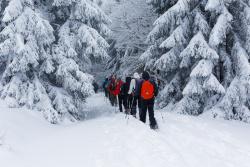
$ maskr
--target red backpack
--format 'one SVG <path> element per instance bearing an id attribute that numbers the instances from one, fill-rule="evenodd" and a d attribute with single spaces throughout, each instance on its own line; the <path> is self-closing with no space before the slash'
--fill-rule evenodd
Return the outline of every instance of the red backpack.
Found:
<path id="1" fill-rule="evenodd" d="M 141 97 L 146 100 L 152 99 L 154 96 L 154 85 L 149 81 L 144 81 L 141 88 Z"/>

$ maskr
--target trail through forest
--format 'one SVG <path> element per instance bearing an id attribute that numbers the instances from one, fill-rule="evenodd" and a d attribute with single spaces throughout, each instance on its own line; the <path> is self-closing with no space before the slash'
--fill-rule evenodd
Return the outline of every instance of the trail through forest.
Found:
<path id="1" fill-rule="evenodd" d="M 11 167 L 15 166 L 22 167 L 50 167 L 54 166 L 65 167 L 71 166 L 78 167 L 82 166 L 91 167 L 137 167 L 141 166 L 146 167 L 209 167 L 213 166 L 230 167 L 248 167 L 250 162 L 250 148 L 249 143 L 250 139 L 249 126 L 250 125 L 238 122 L 218 120 L 212 120 L 200 117 L 193 117 L 166 113 L 163 111 L 156 111 L 156 117 L 160 127 L 159 131 L 150 130 L 149 126 L 142 123 L 132 117 L 127 121 L 124 114 L 115 113 L 115 108 L 110 107 L 109 103 L 104 100 L 103 94 L 98 94 L 91 97 L 87 100 L 87 107 L 91 118 L 96 118 L 73 124 L 68 122 L 62 125 L 50 125 L 44 119 L 33 112 L 22 111 L 15 109 L 9 109 L 1 101 L 0 124 L 0 134 L 4 134 L 1 140 L 0 151 L 0 165 L 4 164 L 4 167 Z M 160 117 L 162 112 L 164 120 Z"/>

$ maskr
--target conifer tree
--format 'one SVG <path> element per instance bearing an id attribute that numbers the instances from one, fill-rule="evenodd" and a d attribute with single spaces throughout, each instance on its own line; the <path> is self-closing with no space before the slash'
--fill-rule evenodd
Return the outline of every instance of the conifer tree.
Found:
<path id="1" fill-rule="evenodd" d="M 248 34 L 249 26 L 249 21 L 248 17 L 241 17 L 249 12 L 249 3 L 244 0 L 239 1 L 231 0 L 204 0 L 200 1 L 196 0 L 178 0 L 170 7 L 155 21 L 154 28 L 148 36 L 148 42 L 152 44 L 145 53 L 140 58 L 144 60 L 146 69 L 160 70 L 160 73 L 168 82 L 164 89 L 162 90 L 160 99 L 162 107 L 170 105 L 174 107 L 178 112 L 196 115 L 202 113 L 207 110 L 226 101 L 231 111 L 233 102 L 229 102 L 229 96 L 235 99 L 238 95 L 230 91 L 237 85 L 235 80 L 238 80 L 240 71 L 238 67 L 244 59 L 246 68 L 249 64 L 246 60 L 249 59 L 247 53 L 249 36 L 244 34 Z M 243 107 L 245 112 L 248 107 L 246 99 L 237 101 L 238 109 Z M 233 118 L 233 115 L 240 115 L 235 108 L 230 117 Z M 244 81 L 245 88 L 243 92 L 247 93 L 248 84 Z M 224 108 L 225 115 L 230 115 Z M 244 76 L 249 75 L 246 69 Z M 244 58 L 240 59 L 240 53 Z M 164 1 L 168 3 L 171 1 Z"/>
<path id="2" fill-rule="evenodd" d="M 1 97 L 7 100 L 12 107 L 16 107 L 25 106 L 31 109 L 34 109 L 42 111 L 47 119 L 53 123 L 58 122 L 58 114 L 51 104 L 42 80 L 41 75 L 44 73 L 51 73 L 53 70 L 49 47 L 54 41 L 53 29 L 47 20 L 41 17 L 41 13 L 38 13 L 35 9 L 34 2 L 31 0 L 11 0 L 8 5 L 4 10 L 4 14 L 2 20 L 6 25 L 0 34 L 3 40 L 0 44 L 1 61 L 3 70 L 1 81 Z"/>
<path id="3" fill-rule="evenodd" d="M 63 23 L 60 29 L 58 34 L 59 38 L 58 46 L 68 54 L 68 57 L 70 57 L 77 61 L 79 66 L 83 70 L 88 70 L 88 66 L 92 63 L 101 61 L 110 57 L 107 53 L 107 48 L 110 46 L 104 38 L 110 35 L 110 31 L 107 25 L 110 21 L 103 11 L 93 2 L 90 0 L 75 0 L 71 1 L 59 0 L 55 0 L 54 4 L 58 9 L 61 13 L 65 8 L 69 9 L 64 15 L 65 22 Z"/>
<path id="4" fill-rule="evenodd" d="M 57 34 L 58 39 L 53 47 L 53 60 L 56 65 L 55 73 L 49 78 L 50 82 L 55 83 L 56 87 L 50 87 L 50 94 L 54 105 L 57 110 L 63 113 L 70 113 L 78 118 L 84 116 L 81 112 L 84 108 L 84 100 L 93 93 L 92 83 L 94 78 L 88 74 L 92 64 L 101 62 L 109 58 L 107 51 L 109 45 L 105 39 L 110 33 L 110 31 L 107 26 L 109 20 L 105 14 L 99 8 L 96 3 L 89 0 L 75 0 L 71 1 L 63 0 L 55 0 L 53 4 L 55 8 L 54 10 L 56 18 L 54 22 L 60 25 Z M 59 86 L 65 91 L 58 90 Z"/>
<path id="5" fill-rule="evenodd" d="M 4 13 L 1 23 L 5 24 L 3 29 L 0 34 L 1 78 L 1 86 L 0 93 L 2 98 L 9 102 L 12 107 L 28 107 L 26 108 L 42 111 L 47 120 L 53 123 L 58 123 L 66 119 L 75 120 L 84 117 L 84 103 L 86 98 L 93 93 L 93 89 L 92 85 L 93 77 L 86 73 L 94 62 L 98 62 L 109 57 L 106 51 L 108 45 L 103 36 L 110 34 L 106 24 L 109 21 L 105 14 L 100 10 L 96 4 L 98 1 L 83 0 L 75 1 L 62 1 L 12 0 L 4 6 Z M 52 25 L 57 30 L 53 30 Z M 52 4 L 56 5 L 53 8 Z"/>
<path id="6" fill-rule="evenodd" d="M 216 45 L 217 49 L 222 53 L 227 53 L 220 55 L 228 57 L 221 57 L 224 64 L 225 71 L 221 70 L 219 71 L 224 73 L 224 82 L 229 83 L 224 86 L 228 88 L 225 96 L 224 96 L 217 106 L 211 109 L 214 117 L 218 116 L 223 117 L 227 119 L 233 119 L 240 120 L 246 122 L 250 122 L 249 99 L 249 81 L 250 73 L 249 66 L 249 43 L 248 45 L 249 37 L 248 33 L 250 26 L 250 18 L 249 11 L 250 13 L 249 3 L 243 0 L 241 1 L 223 1 L 215 6 L 209 8 L 209 4 L 207 8 L 211 10 L 215 11 L 219 9 L 223 9 L 223 11 L 218 17 L 216 25 L 221 25 L 218 31 L 217 35 L 220 37 L 219 33 L 224 35 L 223 37 L 219 38 L 217 43 L 221 44 L 220 46 Z M 221 18 L 227 11 L 232 17 L 232 21 L 229 23 L 222 22 Z M 227 28 L 225 31 L 225 28 L 227 24 Z M 227 33 L 224 32 L 227 30 Z"/>
<path id="7" fill-rule="evenodd" d="M 177 2 L 177 0 L 147 0 L 147 3 L 152 5 L 155 9 L 155 11 L 159 14 L 163 14 L 166 10 Z"/>

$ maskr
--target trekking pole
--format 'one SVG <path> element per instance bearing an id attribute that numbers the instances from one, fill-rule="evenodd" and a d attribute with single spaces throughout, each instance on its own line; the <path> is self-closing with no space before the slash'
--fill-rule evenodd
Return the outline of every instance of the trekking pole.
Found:
<path id="1" fill-rule="evenodd" d="M 118 104 L 119 106 L 118 102 L 119 104 L 118 98 L 118 94 L 116 97 L 116 104 L 115 109 L 116 107 L 115 111 L 117 111 L 114 113 L 117 113 L 119 109 L 118 106 L 119 108 Z"/>
<path id="2" fill-rule="evenodd" d="M 132 111 L 132 109 L 134 101 L 134 95 L 133 98 L 131 102 L 132 102 L 129 108 L 131 109 L 129 111 L 131 112 L 127 113 L 127 125 L 129 122 L 129 116 L 131 115 Z"/>
<path id="3" fill-rule="evenodd" d="M 113 103 L 113 104 L 115 108 L 115 113 L 117 113 L 116 109 L 117 109 L 115 101 L 116 99 L 116 95 L 113 100 L 114 100 Z"/>
<path id="4" fill-rule="evenodd" d="M 128 98 L 126 98 L 126 102 L 125 111 L 125 119 L 127 119 L 128 113 L 128 107 L 129 109 L 128 104 Z"/>
<path id="5" fill-rule="evenodd" d="M 128 112 L 128 109 L 126 109 L 125 114 L 125 119 L 128 126 L 129 115 Z"/>
<path id="6" fill-rule="evenodd" d="M 131 114 L 132 106 L 132 104 L 129 111 L 127 114 L 127 126 L 129 122 L 129 118 Z"/>
<path id="7" fill-rule="evenodd" d="M 159 110 L 160 113 L 164 124 L 165 120 L 161 111 Z"/>
<path id="8" fill-rule="evenodd" d="M 127 114 L 127 117 L 126 122 L 128 126 L 129 120 L 129 114 Z"/>
<path id="9" fill-rule="evenodd" d="M 107 105 L 107 99 L 104 93 L 104 101 Z"/>
<path id="10" fill-rule="evenodd" d="M 130 110 L 132 114 L 132 109 L 135 97 L 134 99 L 134 95 L 132 101 L 131 105 L 131 109 Z"/>
<path id="11" fill-rule="evenodd" d="M 127 107 L 129 108 L 125 110 L 128 110 L 124 112 L 126 112 L 125 119 L 126 119 L 126 123 L 128 126 L 129 118 L 129 113 L 130 115 L 129 110 L 130 107 Z"/>

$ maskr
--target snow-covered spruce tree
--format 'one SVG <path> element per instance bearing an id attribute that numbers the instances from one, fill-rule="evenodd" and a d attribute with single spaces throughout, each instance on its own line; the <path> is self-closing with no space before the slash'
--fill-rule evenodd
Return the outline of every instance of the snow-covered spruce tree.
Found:
<path id="1" fill-rule="evenodd" d="M 212 60 L 218 58 L 217 53 L 210 48 L 205 39 L 208 35 L 210 31 L 210 28 L 203 15 L 204 7 L 204 3 L 197 0 L 188 0 L 190 1 L 179 0 L 160 17 L 156 20 L 154 29 L 151 32 L 148 37 L 148 42 L 153 43 L 149 48 L 141 57 L 146 63 L 146 69 L 159 70 L 162 77 L 166 79 L 168 83 L 161 93 L 160 102 L 162 107 L 170 104 L 174 104 L 178 102 L 182 99 L 181 103 L 183 103 L 182 108 L 178 107 L 181 112 L 189 113 L 189 111 L 195 112 L 189 114 L 194 114 L 198 113 L 201 107 L 201 102 L 197 101 L 203 92 L 203 90 L 200 90 L 199 94 L 194 92 L 192 93 L 187 91 L 187 87 L 185 92 L 187 95 L 184 99 L 182 93 L 189 79 L 189 75 L 196 64 L 203 59 L 208 59 Z M 206 80 L 200 76 L 197 76 L 197 80 Z M 197 74 L 193 74 L 193 80 L 191 80 L 190 84 L 194 82 L 195 76 Z M 204 74 L 208 78 L 212 71 L 210 68 L 210 74 Z M 212 68 L 212 63 L 205 63 Z M 201 85 L 204 81 L 199 81 Z M 190 104 L 190 106 L 183 105 L 186 104 Z M 202 66 L 202 61 L 199 65 Z M 205 67 L 197 67 L 200 68 L 207 68 Z"/>
<path id="2" fill-rule="evenodd" d="M 250 88 L 250 66 L 248 61 L 249 59 L 249 53 L 246 52 L 249 50 L 249 39 L 250 17 L 250 12 L 249 1 L 241 0 L 243 1 L 220 1 L 222 2 L 217 4 L 211 5 L 213 3 L 211 2 L 207 4 L 207 9 L 212 12 L 217 11 L 219 14 L 217 21 L 214 27 L 214 35 L 210 37 L 210 41 L 222 55 L 221 59 L 225 65 L 226 72 L 218 68 L 221 76 L 226 76 L 223 81 L 228 84 L 224 87 L 228 87 L 226 94 L 219 103 L 217 106 L 212 109 L 212 113 L 214 117 L 220 116 L 226 119 L 232 119 L 239 120 L 250 123 L 250 110 L 249 112 L 250 104 L 249 94 Z M 228 14 L 231 18 L 232 21 L 230 23 L 225 21 L 225 14 Z M 219 9 L 224 9 L 220 13 Z M 225 32 L 229 29 L 229 33 Z M 231 82 L 229 83 L 229 78 Z"/>
<path id="3" fill-rule="evenodd" d="M 53 107 L 48 96 L 45 88 L 43 85 L 43 80 L 40 76 L 44 73 L 49 73 L 53 71 L 53 68 L 51 58 L 49 51 L 50 47 L 54 40 L 53 30 L 48 21 L 43 18 L 40 12 L 35 10 L 34 4 L 32 0 L 10 0 L 4 11 L 4 15 L 2 20 L 6 25 L 0 34 L 2 40 L 4 41 L 0 43 L 1 67 L 2 71 L 1 80 L 1 89 L 0 87 L 1 98 L 6 99 L 12 107 L 16 107 L 25 106 L 31 109 L 34 109 L 42 111 L 47 119 L 53 123 L 58 122 L 58 112 Z"/>
<path id="4" fill-rule="evenodd" d="M 53 60 L 56 66 L 55 73 L 47 79 L 55 85 L 53 86 L 49 86 L 49 94 L 53 104 L 57 111 L 64 113 L 70 113 L 76 117 L 82 117 L 84 113 L 82 113 L 84 105 L 84 101 L 86 97 L 93 93 L 92 83 L 93 77 L 87 73 L 90 71 L 92 63 L 98 63 L 108 58 L 107 50 L 109 46 L 104 37 L 108 36 L 110 32 L 107 26 L 109 20 L 107 17 L 99 8 L 95 3 L 89 0 L 55 0 L 53 4 L 54 6 L 53 12 L 55 13 L 55 17 L 54 24 L 59 25 L 56 44 L 53 47 L 52 52 Z"/>
<path id="5" fill-rule="evenodd" d="M 237 61 L 234 60 L 233 48 L 241 46 L 240 43 L 247 49 L 248 44 L 247 42 L 248 38 L 241 34 L 248 32 L 249 20 L 242 16 L 247 13 L 249 6 L 244 0 L 240 1 L 230 0 L 226 1 L 221 0 L 217 1 L 207 0 L 200 1 L 196 0 L 179 0 L 155 21 L 154 28 L 148 36 L 148 41 L 152 43 L 149 48 L 141 57 L 146 63 L 146 68 L 155 70 L 156 69 L 160 70 L 160 74 L 169 82 L 162 92 L 160 99 L 162 106 L 166 106 L 174 103 L 175 109 L 182 113 L 199 114 L 213 106 L 220 101 L 224 94 L 234 77 L 238 75 Z M 244 23 L 244 26 L 240 27 L 241 23 Z M 230 92 L 228 88 L 226 95 Z"/>
<path id="6" fill-rule="evenodd" d="M 217 106 L 211 109 L 211 111 L 214 117 L 221 117 L 227 119 L 231 119 L 238 120 L 250 123 L 250 113 L 249 109 L 250 103 L 249 93 L 250 89 L 250 66 L 248 62 L 248 56 L 246 51 L 244 50 L 239 42 L 236 42 L 232 50 L 232 58 L 235 64 L 234 68 L 236 74 L 229 87 L 227 90 L 226 94 Z"/>
<path id="7" fill-rule="evenodd" d="M 64 12 L 63 16 L 65 21 L 62 25 L 59 30 L 58 36 L 59 38 L 57 47 L 58 47 L 65 53 L 64 57 L 70 58 L 76 61 L 82 71 L 88 71 L 92 63 L 100 62 L 109 58 L 107 51 L 109 45 L 104 38 L 110 35 L 110 31 L 107 25 L 110 21 L 108 18 L 95 3 L 90 0 L 75 0 L 71 1 L 59 0 L 55 0 L 54 4 L 57 8 L 57 12 L 60 13 Z M 67 12 L 63 11 L 68 8 Z"/>
<path id="8" fill-rule="evenodd" d="M 161 14 L 162 14 L 179 0 L 147 0 L 147 3 L 152 5 L 155 9 L 156 13 Z"/>
<path id="9" fill-rule="evenodd" d="M 97 57 L 100 55 L 107 57 L 107 55 L 103 48 L 108 46 L 105 40 L 100 36 L 98 32 L 93 29 L 82 26 L 77 30 L 73 27 L 67 28 L 67 20 L 73 24 L 72 17 L 66 12 L 70 9 L 67 7 L 61 11 L 53 9 L 51 1 L 23 0 L 11 0 L 4 9 L 3 22 L 6 25 L 0 34 L 1 74 L 1 97 L 10 103 L 12 107 L 20 107 L 24 106 L 36 110 L 42 111 L 47 120 L 53 123 L 57 123 L 65 119 L 69 119 L 73 121 L 83 116 L 83 105 L 86 97 L 93 92 L 92 83 L 93 77 L 83 72 L 84 64 L 82 59 L 75 54 L 89 56 L 90 61 L 93 57 L 97 61 L 102 59 Z M 106 25 L 98 24 L 101 28 L 103 34 L 108 30 Z M 91 10 L 87 9 L 88 13 L 85 17 L 90 16 L 98 10 Z M 66 25 L 61 27 L 60 31 L 53 31 L 52 24 L 56 29 L 62 25 Z M 74 38 L 73 32 L 79 32 L 80 35 Z M 94 20 L 85 23 L 86 25 L 95 23 Z M 72 11 L 81 12 L 81 10 L 72 9 Z M 54 12 L 58 15 L 62 17 L 55 17 Z M 77 63 L 83 66 L 81 69 Z M 90 31 L 85 32 L 84 28 Z M 81 9 L 85 9 L 83 5 Z M 99 44 L 102 47 L 98 48 Z"/>

